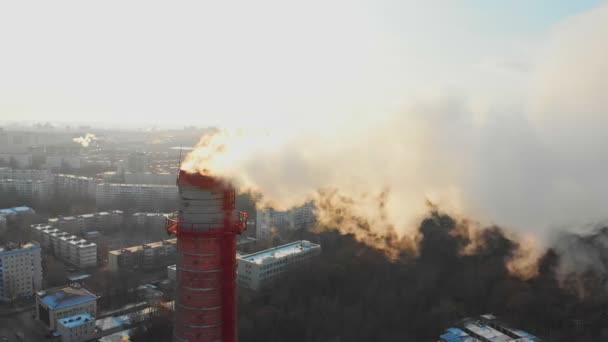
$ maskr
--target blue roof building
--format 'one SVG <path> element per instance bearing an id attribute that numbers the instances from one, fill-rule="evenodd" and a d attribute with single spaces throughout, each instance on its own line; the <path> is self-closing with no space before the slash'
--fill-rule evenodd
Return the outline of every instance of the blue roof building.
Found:
<path id="1" fill-rule="evenodd" d="M 70 286 L 55 288 L 37 292 L 36 297 L 37 318 L 41 320 L 48 326 L 50 330 L 56 330 L 58 320 L 80 314 L 88 314 L 92 316 L 96 316 L 96 306 L 97 296 L 88 291 L 76 283 Z"/>

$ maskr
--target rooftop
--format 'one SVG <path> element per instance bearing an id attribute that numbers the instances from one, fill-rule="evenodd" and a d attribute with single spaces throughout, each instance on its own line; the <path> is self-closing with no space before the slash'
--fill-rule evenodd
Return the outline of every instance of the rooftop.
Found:
<path id="1" fill-rule="evenodd" d="M 31 208 L 26 206 L 21 206 L 17 207 L 1 209 L 0 210 L 0 215 L 5 216 L 9 216 L 16 215 L 22 213 L 26 213 L 33 212 L 35 211 Z"/>
<path id="2" fill-rule="evenodd" d="M 272 248 L 262 251 L 256 253 L 250 254 L 240 257 L 241 259 L 258 264 L 262 264 L 268 260 L 280 259 L 283 258 L 317 248 L 320 248 L 320 245 L 312 243 L 306 240 L 302 240 L 280 246 Z"/>
<path id="3" fill-rule="evenodd" d="M 77 305 L 96 300 L 98 297 L 80 286 L 67 286 L 63 287 L 55 288 L 37 292 L 37 296 L 51 309 L 59 309 L 71 306 Z"/>
<path id="4" fill-rule="evenodd" d="M 96 320 L 95 319 L 94 317 L 87 313 L 82 313 L 84 314 L 79 314 L 61 319 L 58 320 L 60 324 L 70 329 Z"/>
<path id="5" fill-rule="evenodd" d="M 17 254 L 21 252 L 26 252 L 31 249 L 41 248 L 40 247 L 37 243 L 31 242 L 24 244 L 21 245 L 13 243 L 9 243 L 5 245 L 0 245 L 0 254 L 5 255 L 10 253 L 11 254 Z"/>

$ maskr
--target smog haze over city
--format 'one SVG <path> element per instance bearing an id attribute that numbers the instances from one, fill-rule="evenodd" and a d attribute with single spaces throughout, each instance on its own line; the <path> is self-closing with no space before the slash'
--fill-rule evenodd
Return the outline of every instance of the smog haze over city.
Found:
<path id="1" fill-rule="evenodd" d="M 104 1 L 0 1 L 0 341 L 329 341 L 483 342 L 488 341 L 608 341 L 608 2 L 604 0 L 472 1 L 355 0 L 349 1 Z"/>

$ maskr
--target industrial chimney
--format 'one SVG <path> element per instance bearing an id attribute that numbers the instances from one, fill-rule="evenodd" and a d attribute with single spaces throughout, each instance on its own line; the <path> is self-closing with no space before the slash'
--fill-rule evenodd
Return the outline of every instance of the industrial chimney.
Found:
<path id="1" fill-rule="evenodd" d="M 180 170 L 177 182 L 180 196 L 179 211 L 170 215 L 167 221 L 167 233 L 177 235 L 178 254 L 177 267 L 177 292 L 173 341 L 203 342 L 212 341 L 237 342 L 236 252 L 236 236 L 246 229 L 247 214 L 235 211 L 235 191 L 231 184 L 215 178 L 199 174 L 190 174 Z"/>

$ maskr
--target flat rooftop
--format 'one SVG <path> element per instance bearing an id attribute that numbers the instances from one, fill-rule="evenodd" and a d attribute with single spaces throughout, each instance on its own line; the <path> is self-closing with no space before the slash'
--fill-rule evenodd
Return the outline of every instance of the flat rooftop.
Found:
<path id="1" fill-rule="evenodd" d="M 87 313 L 82 313 L 84 314 L 79 314 L 61 319 L 58 320 L 60 324 L 70 329 L 90 322 L 94 322 L 95 318 L 89 314 Z"/>
<path id="2" fill-rule="evenodd" d="M 258 264 L 263 264 L 266 260 L 273 259 L 279 259 L 304 252 L 313 249 L 320 248 L 320 245 L 312 243 L 306 240 L 302 240 L 287 244 L 251 254 L 246 255 L 239 258 L 244 260 Z"/>

